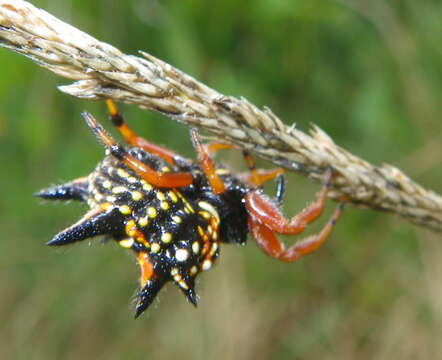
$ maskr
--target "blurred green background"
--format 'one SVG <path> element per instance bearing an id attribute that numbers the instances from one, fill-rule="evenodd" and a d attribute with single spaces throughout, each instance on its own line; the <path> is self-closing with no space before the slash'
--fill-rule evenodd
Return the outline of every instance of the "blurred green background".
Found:
<path id="1" fill-rule="evenodd" d="M 442 236 L 414 226 L 392 215 L 348 207 L 329 242 L 317 253 L 292 264 L 282 264 L 263 255 L 252 240 L 246 247 L 224 246 L 217 267 L 199 278 L 200 305 L 196 311 L 172 285 L 161 291 L 159 299 L 138 321 L 132 319 L 132 302 L 137 286 L 138 271 L 133 256 L 113 243 L 87 242 L 63 249 L 48 248 L 44 245 L 55 233 L 74 222 L 86 209 L 80 204 L 47 203 L 31 196 L 36 190 L 89 173 L 103 155 L 103 150 L 80 119 L 80 111 L 88 109 L 106 124 L 104 104 L 77 100 L 58 91 L 56 86 L 68 83 L 20 56 L 0 48 L 0 289 L 0 359 L 417 359 L 442 358 Z M 353 0 L 116 0 L 76 1 L 41 0 L 33 3 L 130 54 L 143 49 L 192 75 L 225 94 L 245 97 L 259 106 L 267 105 L 285 121 L 306 131 L 313 122 L 330 134 L 338 144 L 375 164 L 393 163 L 425 186 L 442 193 L 442 108 L 439 101 L 442 90 L 442 2 L 434 0 L 413 1 Z M 187 156 L 194 156 L 185 127 L 152 113 L 121 105 L 130 125 L 147 138 Z M 318 185 L 296 175 L 290 175 L 284 212 L 289 215 L 303 208 L 318 189 Z M 244 168 L 236 152 L 225 152 L 220 158 L 235 170 Z M 318 230 L 325 217 L 312 227 Z"/>

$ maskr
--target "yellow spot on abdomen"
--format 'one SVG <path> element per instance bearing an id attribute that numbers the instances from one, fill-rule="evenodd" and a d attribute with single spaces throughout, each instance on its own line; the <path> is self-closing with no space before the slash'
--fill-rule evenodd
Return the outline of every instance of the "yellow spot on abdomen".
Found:
<path id="1" fill-rule="evenodd" d="M 189 288 L 188 284 L 183 280 L 180 280 L 178 283 L 180 287 L 186 290 L 190 289 Z"/>
<path id="2" fill-rule="evenodd" d="M 155 218 L 157 216 L 157 212 L 155 208 L 154 207 L 150 207 L 147 209 L 147 213 L 148 217 L 153 218 Z"/>
<path id="3" fill-rule="evenodd" d="M 112 185 L 112 183 L 108 180 L 107 180 L 103 182 L 102 186 L 106 189 L 110 189 Z"/>
<path id="4" fill-rule="evenodd" d="M 129 248 L 133 245 L 134 241 L 132 238 L 126 238 L 128 239 L 124 239 L 119 241 L 119 245 L 123 247 L 124 248 Z"/>
<path id="5" fill-rule="evenodd" d="M 198 225 L 197 228 L 199 234 L 202 238 L 204 235 L 204 231 L 202 227 Z"/>
<path id="6" fill-rule="evenodd" d="M 156 196 L 158 200 L 163 201 L 166 199 L 166 198 L 163 192 L 159 191 L 157 191 Z"/>
<path id="7" fill-rule="evenodd" d="M 143 227 L 147 226 L 148 222 L 148 220 L 147 216 L 145 217 L 143 217 L 138 220 L 138 224 Z"/>
<path id="8" fill-rule="evenodd" d="M 151 251 L 152 253 L 156 253 L 160 251 L 161 248 L 159 244 L 155 242 L 151 244 Z"/>
<path id="9" fill-rule="evenodd" d="M 206 271 L 210 269 L 212 265 L 212 264 L 211 260 L 207 259 L 205 260 L 204 261 L 202 265 L 202 270 Z"/>
<path id="10" fill-rule="evenodd" d="M 137 182 L 138 181 L 137 178 L 136 178 L 132 176 L 129 176 L 131 177 L 127 177 L 129 178 L 127 179 L 129 183 L 133 183 L 132 184 Z"/>
<path id="11" fill-rule="evenodd" d="M 123 178 L 125 178 L 129 177 L 129 174 L 124 170 L 120 168 L 117 171 L 117 175 Z"/>
<path id="12" fill-rule="evenodd" d="M 116 197 L 114 196 L 107 196 L 106 199 L 108 202 L 113 203 L 116 201 Z"/>
<path id="13" fill-rule="evenodd" d="M 138 191 L 133 191 L 131 194 L 131 196 L 134 201 L 138 201 L 142 199 L 143 195 Z"/>
<path id="14" fill-rule="evenodd" d="M 210 256 L 213 256 L 217 250 L 218 249 L 218 245 L 217 243 L 213 243 L 211 247 L 210 254 L 209 252 Z"/>
<path id="15" fill-rule="evenodd" d="M 198 271 L 198 268 L 196 266 L 192 266 L 190 269 L 190 271 L 189 271 L 192 276 L 196 275 Z"/>
<path id="16" fill-rule="evenodd" d="M 201 208 L 209 212 L 217 221 L 218 223 L 220 220 L 220 218 L 218 213 L 216 209 L 209 203 L 205 201 L 200 201 L 198 204 Z"/>
<path id="17" fill-rule="evenodd" d="M 176 216 L 172 216 L 172 220 L 176 223 L 178 224 L 182 222 L 182 218 L 178 216 L 174 215 Z"/>
<path id="18" fill-rule="evenodd" d="M 123 215 L 127 215 L 131 213 L 131 211 L 130 207 L 126 205 L 123 205 L 119 207 L 120 214 L 121 212 Z"/>
<path id="19" fill-rule="evenodd" d="M 127 188 L 123 186 L 117 186 L 112 189 L 112 193 L 117 194 L 123 193 L 127 191 Z"/>
<path id="20" fill-rule="evenodd" d="M 104 210 L 106 210 L 113 206 L 111 203 L 105 202 L 107 203 L 104 203 L 100 204 L 100 208 Z"/>
<path id="21" fill-rule="evenodd" d="M 172 202 L 176 203 L 178 201 L 178 197 L 176 195 L 173 191 L 169 191 L 168 194 L 169 197 Z"/>
<path id="22" fill-rule="evenodd" d="M 135 221 L 133 220 L 129 220 L 131 221 L 128 221 L 125 227 L 125 231 L 127 235 L 131 237 L 135 236 L 137 232 L 136 225 Z"/>
<path id="23" fill-rule="evenodd" d="M 165 232 L 167 233 L 162 234 L 161 239 L 161 241 L 165 243 L 169 243 L 172 239 L 172 237 L 171 233 Z"/>
<path id="24" fill-rule="evenodd" d="M 144 190 L 148 192 L 152 190 L 153 188 L 153 186 L 145 181 L 143 180 L 141 181 L 143 189 Z"/>
<path id="25" fill-rule="evenodd" d="M 196 242 L 193 242 L 192 246 L 192 250 L 196 255 L 199 252 L 200 248 L 199 242 L 195 241 Z"/>
<path id="26" fill-rule="evenodd" d="M 199 213 L 205 220 L 206 218 L 206 220 L 211 218 L 211 214 L 206 211 L 199 211 Z"/>

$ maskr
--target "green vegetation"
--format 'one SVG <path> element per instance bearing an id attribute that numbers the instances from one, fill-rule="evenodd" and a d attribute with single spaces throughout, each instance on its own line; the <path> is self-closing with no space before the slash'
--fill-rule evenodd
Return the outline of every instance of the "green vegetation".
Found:
<path id="1" fill-rule="evenodd" d="M 252 240 L 246 247 L 223 246 L 217 267 L 199 278 L 200 307 L 195 311 L 178 291 L 162 290 L 160 298 L 141 319 L 133 321 L 131 299 L 137 287 L 138 270 L 133 255 L 113 243 L 87 242 L 63 249 L 48 248 L 43 244 L 85 211 L 80 204 L 45 203 L 31 195 L 45 186 L 88 174 L 104 153 L 79 116 L 85 108 L 107 125 L 104 104 L 77 100 L 57 91 L 56 86 L 68 83 L 20 56 L 0 48 L 0 230 L 0 359 L 356 359 L 425 359 L 442 353 L 442 238 L 391 215 L 348 207 L 330 240 L 319 252 L 292 264 L 282 264 L 263 255 Z M 267 105 L 284 120 L 306 131 L 312 122 L 324 129 L 338 144 L 376 164 L 383 162 L 395 164 L 423 185 L 441 192 L 442 166 L 442 109 L 439 98 L 442 91 L 441 2 L 430 0 L 396 2 L 379 0 L 261 0 L 247 1 L 227 0 L 128 0 L 69 1 L 41 0 L 33 3 L 130 54 L 143 49 L 181 69 L 223 93 L 247 98 L 257 105 Z M 193 153 L 186 127 L 132 106 L 121 106 L 131 126 L 149 139 L 190 157 Z M 284 213 L 291 215 L 302 208 L 319 187 L 296 174 L 290 175 Z M 236 152 L 225 152 L 220 158 L 234 169 L 243 169 Z M 325 217 L 312 227 L 318 229 Z"/>

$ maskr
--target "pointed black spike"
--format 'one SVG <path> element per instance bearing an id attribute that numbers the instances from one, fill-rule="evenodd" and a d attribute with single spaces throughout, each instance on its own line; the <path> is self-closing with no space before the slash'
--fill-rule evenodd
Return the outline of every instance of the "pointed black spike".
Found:
<path id="1" fill-rule="evenodd" d="M 198 303 L 198 297 L 195 291 L 195 281 L 193 277 L 190 277 L 186 276 L 181 278 L 182 279 L 178 281 L 174 281 L 175 283 L 184 294 L 189 302 L 194 306 L 197 307 Z"/>
<path id="2" fill-rule="evenodd" d="M 87 192 L 88 181 L 87 177 L 82 177 L 61 185 L 51 187 L 43 189 L 33 195 L 39 197 L 46 199 L 53 200 L 77 200 L 81 201 L 85 199 Z"/>
<path id="3" fill-rule="evenodd" d="M 124 228 L 123 220 L 124 220 L 120 212 L 115 207 L 108 210 L 104 210 L 98 207 L 92 209 L 76 223 L 58 234 L 50 241 L 46 244 L 52 246 L 59 246 L 68 244 L 88 238 L 100 235 L 111 234 Z"/>
<path id="4" fill-rule="evenodd" d="M 142 314 L 153 301 L 158 293 L 164 285 L 166 281 L 165 278 L 160 278 L 154 277 L 147 281 L 143 289 L 139 292 L 137 304 L 136 304 L 134 317 L 137 318 Z"/>
<path id="5" fill-rule="evenodd" d="M 195 307 L 199 306 L 198 305 L 198 297 L 194 289 L 190 289 L 186 292 L 184 292 L 188 301 Z"/>

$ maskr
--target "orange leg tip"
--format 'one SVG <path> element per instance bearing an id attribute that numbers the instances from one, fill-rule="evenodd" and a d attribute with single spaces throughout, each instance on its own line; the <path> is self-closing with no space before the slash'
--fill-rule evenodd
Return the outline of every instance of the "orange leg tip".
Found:
<path id="1" fill-rule="evenodd" d="M 105 100 L 108 111 L 111 116 L 114 116 L 118 114 L 118 111 L 116 106 L 112 99 L 107 99 Z"/>

